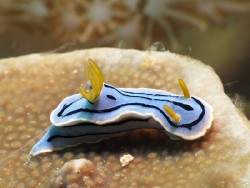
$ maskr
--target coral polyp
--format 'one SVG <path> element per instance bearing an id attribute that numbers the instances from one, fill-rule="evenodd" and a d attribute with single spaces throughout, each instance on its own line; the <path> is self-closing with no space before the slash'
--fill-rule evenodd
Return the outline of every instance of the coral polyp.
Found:
<path id="1" fill-rule="evenodd" d="M 178 47 L 178 33 L 188 28 L 197 28 L 203 31 L 207 29 L 211 23 L 221 23 L 226 16 L 248 11 L 250 11 L 250 3 L 245 0 L 238 1 L 230 0 L 215 1 L 213 0 L 208 1 L 200 0 L 146 0 L 148 1 L 141 0 L 129 1 L 125 0 L 121 1 L 114 0 L 110 1 L 102 0 L 91 0 L 83 1 L 79 0 L 65 1 L 47 1 L 49 0 L 42 1 L 32 0 L 28 2 L 22 2 L 10 1 L 3 3 L 0 9 L 1 14 L 5 19 L 1 19 L 1 24 L 6 27 L 21 27 L 24 23 L 31 31 L 42 28 L 55 38 L 61 42 L 78 41 L 83 44 L 92 42 L 96 45 L 114 45 L 117 41 L 122 40 L 126 42 L 132 47 L 144 48 L 153 42 L 158 41 L 163 41 L 169 44 L 173 48 Z"/>
<path id="2" fill-rule="evenodd" d="M 58 26 L 55 34 L 60 38 L 62 37 L 63 40 L 78 40 L 82 42 L 87 42 L 113 31 L 116 28 L 123 24 L 130 16 L 127 7 L 121 4 L 116 1 L 110 1 L 95 0 L 91 1 L 65 1 L 64 5 L 61 4 L 61 2 L 55 2 L 61 5 L 55 6 L 54 4 L 54 10 L 57 14 L 56 19 Z M 69 32 L 73 32 L 73 35 L 69 35 Z"/>

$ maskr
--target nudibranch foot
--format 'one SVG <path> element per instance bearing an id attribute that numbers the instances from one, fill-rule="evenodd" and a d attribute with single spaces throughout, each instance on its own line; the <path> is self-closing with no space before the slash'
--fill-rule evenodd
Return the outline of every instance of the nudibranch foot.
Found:
<path id="1" fill-rule="evenodd" d="M 134 118 L 130 119 L 125 119 L 121 121 L 114 123 L 109 123 L 101 126 L 96 124 L 87 123 L 83 123 L 72 126 L 68 126 L 60 127 L 51 125 L 48 131 L 38 143 L 31 149 L 30 154 L 34 156 L 39 154 L 63 149 L 67 147 L 71 147 L 79 145 L 85 143 L 96 143 L 109 138 L 120 136 L 130 131 L 147 128 L 150 129 L 154 129 L 165 130 L 157 122 L 149 123 L 149 119 L 141 119 Z"/>

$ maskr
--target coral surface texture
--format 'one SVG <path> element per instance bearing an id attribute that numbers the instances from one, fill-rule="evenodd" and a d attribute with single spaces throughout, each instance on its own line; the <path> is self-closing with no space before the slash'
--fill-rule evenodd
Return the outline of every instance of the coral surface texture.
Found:
<path id="1" fill-rule="evenodd" d="M 249 122 L 245 117 L 232 103 L 225 93 L 219 78 L 210 67 L 196 60 L 168 52 L 125 50 L 110 48 L 98 48 L 58 54 L 33 54 L 20 57 L 4 59 L 0 60 L 0 127 L 1 131 L 0 138 L 0 187 L 165 187 L 193 188 L 200 187 L 206 188 L 213 187 L 221 187 L 238 188 L 250 186 L 250 137 Z M 184 79 L 189 88 L 191 95 L 197 96 L 208 102 L 214 109 L 213 114 L 214 118 L 212 126 L 204 137 L 194 141 L 172 140 L 163 132 L 158 130 L 140 130 L 129 132 L 122 136 L 103 141 L 99 143 L 82 145 L 33 157 L 29 156 L 30 149 L 42 136 L 50 125 L 49 115 L 62 99 L 68 96 L 79 92 L 80 84 L 86 84 L 87 78 L 84 72 L 84 66 L 89 58 L 95 60 L 101 68 L 105 77 L 105 82 L 118 87 L 143 87 L 160 89 L 179 94 L 183 94 L 177 82 L 178 78 Z M 128 154 L 135 158 L 126 165 L 122 166 L 119 158 Z"/>

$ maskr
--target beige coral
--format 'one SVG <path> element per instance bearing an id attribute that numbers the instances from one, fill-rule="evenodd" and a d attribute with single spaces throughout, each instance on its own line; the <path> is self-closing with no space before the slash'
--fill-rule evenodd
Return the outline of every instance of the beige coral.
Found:
<path id="1" fill-rule="evenodd" d="M 99 175 L 90 180 L 96 185 L 106 185 L 110 187 L 202 187 L 246 187 L 250 182 L 250 139 L 249 122 L 235 107 L 230 100 L 224 93 L 220 80 L 211 68 L 193 59 L 168 52 L 125 50 L 106 48 L 99 48 L 60 54 L 33 54 L 21 57 L 4 59 L 0 60 L 0 126 L 1 130 L 0 141 L 0 156 L 1 160 L 0 183 L 1 187 L 14 187 L 21 186 L 25 187 L 48 186 L 52 175 L 56 176 L 54 180 L 60 176 L 55 172 L 63 167 L 64 163 L 74 159 L 86 158 L 91 161 L 91 168 L 96 169 Z M 145 87 L 162 89 L 181 95 L 181 90 L 176 82 L 178 78 L 183 78 L 188 85 L 191 93 L 204 99 L 214 108 L 214 121 L 211 129 L 203 138 L 193 141 L 173 141 L 162 132 L 149 130 L 134 131 L 121 137 L 111 139 L 95 144 L 85 144 L 80 146 L 46 154 L 36 157 L 29 158 L 28 154 L 35 140 L 29 140 L 43 133 L 50 124 L 49 119 L 49 114 L 64 97 L 79 92 L 79 86 L 87 80 L 84 74 L 84 65 L 89 57 L 94 59 L 100 66 L 104 73 L 106 82 L 118 87 Z M 136 158 L 125 168 L 121 167 L 119 159 L 125 153 L 129 153 Z M 67 184 L 77 186 L 73 176 L 67 180 Z"/>

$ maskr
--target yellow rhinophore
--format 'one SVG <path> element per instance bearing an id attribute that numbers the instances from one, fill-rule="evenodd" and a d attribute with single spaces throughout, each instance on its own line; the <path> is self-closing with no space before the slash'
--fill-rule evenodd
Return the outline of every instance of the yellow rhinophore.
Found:
<path id="1" fill-rule="evenodd" d="M 184 80 L 180 79 L 178 79 L 179 84 L 183 92 L 185 98 L 189 99 L 190 98 L 190 94 L 186 84 L 185 84 Z"/>
<path id="2" fill-rule="evenodd" d="M 170 115 L 172 119 L 174 119 L 175 122 L 178 123 L 180 122 L 180 116 L 171 108 L 167 105 L 164 105 L 164 108 L 166 112 Z"/>
<path id="3" fill-rule="evenodd" d="M 91 83 L 91 87 L 93 87 L 89 90 L 84 90 L 84 89 L 80 87 L 80 92 L 83 98 L 85 98 L 91 102 L 93 103 L 100 95 L 101 91 L 103 87 L 104 79 L 103 75 L 100 69 L 97 64 L 93 60 L 89 59 L 88 58 L 88 63 L 86 67 L 85 68 L 85 72 L 87 76 Z"/>

